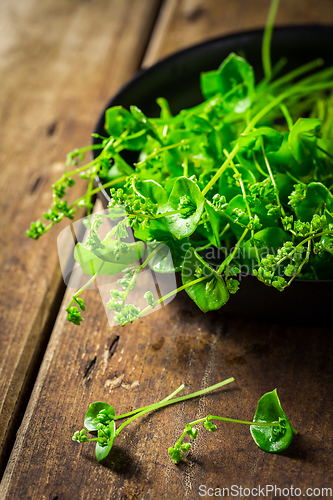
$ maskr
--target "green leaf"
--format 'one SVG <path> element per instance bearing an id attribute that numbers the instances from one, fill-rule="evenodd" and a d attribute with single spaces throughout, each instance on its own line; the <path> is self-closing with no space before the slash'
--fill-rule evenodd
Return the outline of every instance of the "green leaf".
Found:
<path id="1" fill-rule="evenodd" d="M 95 402 L 90 404 L 85 417 L 84 423 L 84 427 L 89 431 L 96 431 L 98 423 L 94 422 L 99 412 L 102 410 L 109 416 L 111 421 L 113 421 L 115 416 L 115 411 L 113 407 L 107 403 L 103 402 Z"/>
<path id="2" fill-rule="evenodd" d="M 91 275 L 95 274 L 100 275 L 114 275 L 120 273 L 127 267 L 141 258 L 144 253 L 145 244 L 140 241 L 128 244 L 128 252 L 120 255 L 118 262 L 115 257 L 114 248 L 116 241 L 110 238 L 102 241 L 107 243 L 105 249 L 99 249 L 95 250 L 95 253 L 89 250 L 81 243 L 77 244 L 74 251 L 74 258 L 81 266 L 82 270 L 85 275 Z"/>
<path id="3" fill-rule="evenodd" d="M 275 180 L 278 190 L 279 194 L 279 198 L 282 204 L 287 205 L 288 205 L 289 200 L 288 198 L 291 193 L 293 190 L 294 182 L 288 175 L 281 173 L 277 172 L 274 176 Z"/>
<path id="4" fill-rule="evenodd" d="M 146 116 L 137 106 L 131 104 L 130 109 L 131 113 L 140 126 L 147 130 L 148 134 L 149 134 L 155 139 L 160 142 L 161 142 L 161 140 L 157 133 L 156 129 L 149 119 Z"/>
<path id="5" fill-rule="evenodd" d="M 105 182 L 115 181 L 117 179 L 123 176 L 124 175 L 122 171 L 120 170 L 119 170 L 117 162 L 115 162 L 115 163 L 109 170 L 105 179 Z M 114 189 L 118 189 L 123 187 L 125 183 L 124 179 L 123 181 L 119 182 L 118 183 L 113 185 Z M 120 168 L 121 170 L 121 166 L 120 164 Z"/>
<path id="6" fill-rule="evenodd" d="M 292 439 L 294 432 L 288 419 L 281 406 L 276 389 L 263 395 L 259 401 L 257 407 L 253 420 L 255 422 L 260 422 L 271 423 L 276 422 L 278 423 L 281 418 L 284 428 L 278 432 L 274 432 L 273 428 L 268 426 L 259 426 L 251 425 L 250 430 L 252 436 L 256 444 L 265 451 L 275 453 L 286 449 L 289 445 Z"/>
<path id="7" fill-rule="evenodd" d="M 317 138 L 320 137 L 321 120 L 312 118 L 299 118 L 292 128 L 289 135 L 289 145 L 292 152 L 296 160 L 300 163 L 308 162 L 306 160 L 311 160 L 311 156 L 313 153 L 313 149 L 311 146 L 311 142 L 316 142 Z"/>
<path id="8" fill-rule="evenodd" d="M 199 133 L 208 133 L 214 130 L 212 124 L 203 118 L 193 113 L 188 113 L 185 118 L 184 121 L 185 128 L 192 131 L 192 132 Z"/>
<path id="9" fill-rule="evenodd" d="M 333 255 L 333 246 L 332 235 L 323 235 L 320 240 L 320 246 L 327 252 L 328 252 Z"/>
<path id="10" fill-rule="evenodd" d="M 182 271 L 182 281 L 184 285 L 188 284 L 202 276 L 206 276 L 207 279 L 186 288 L 185 289 L 188 294 L 203 312 L 219 309 L 229 300 L 229 294 L 226 285 L 221 275 L 208 266 L 208 265 L 195 251 L 191 246 L 187 251 L 184 260 Z"/>
<path id="11" fill-rule="evenodd" d="M 136 121 L 129 112 L 129 111 L 121 106 L 115 106 L 106 110 L 105 115 L 105 128 L 109 135 L 113 137 L 119 137 L 125 130 L 134 129 L 136 125 Z"/>
<path id="12" fill-rule="evenodd" d="M 145 245 L 142 241 L 138 241 L 130 243 L 126 243 L 127 247 L 126 253 L 120 254 L 119 259 L 115 253 L 115 247 L 117 242 L 112 236 L 111 230 L 105 237 L 102 242 L 105 248 L 99 248 L 95 250 L 97 256 L 104 261 L 119 265 L 120 264 L 131 265 L 142 257 L 145 251 Z"/>
<path id="13" fill-rule="evenodd" d="M 96 445 L 95 452 L 98 463 L 99 462 L 108 456 L 112 448 L 115 437 L 116 428 L 115 427 L 115 422 L 114 420 L 109 424 L 108 429 L 110 431 L 110 436 L 108 439 L 107 445 L 105 446 L 101 446 L 97 441 Z"/>
<path id="14" fill-rule="evenodd" d="M 148 265 L 154 272 L 165 273 L 173 273 L 181 270 L 188 243 L 188 239 L 180 241 L 170 237 L 170 233 L 165 232 L 165 237 L 164 244 L 149 261 Z M 147 244 L 147 258 L 161 242 Z"/>
<path id="15" fill-rule="evenodd" d="M 163 206 L 167 203 L 168 197 L 166 192 L 164 188 L 158 183 L 154 180 L 147 180 L 138 183 L 137 188 L 140 193 L 146 198 L 152 202 L 159 205 Z"/>
<path id="16" fill-rule="evenodd" d="M 172 131 L 168 134 L 167 141 L 168 146 L 184 141 L 183 145 L 177 146 L 164 151 L 164 160 L 165 168 L 170 175 L 174 177 L 182 176 L 184 172 L 183 164 L 185 160 L 190 164 L 189 171 L 191 176 L 194 172 L 191 163 L 198 165 L 198 169 L 200 172 L 204 169 L 208 169 L 214 167 L 214 159 L 207 154 L 208 141 L 205 134 L 199 134 L 187 129 L 177 129 Z"/>
<path id="17" fill-rule="evenodd" d="M 265 251 L 269 250 L 271 254 L 272 253 L 282 246 L 289 238 L 288 234 L 282 229 L 278 227 L 269 227 L 259 231 L 254 235 L 254 239 L 265 243 L 263 249 Z"/>
<path id="18" fill-rule="evenodd" d="M 191 180 L 183 176 L 178 178 L 174 185 L 166 205 L 161 208 L 161 213 L 183 209 L 186 210 L 185 212 L 165 217 L 164 222 L 170 233 L 178 239 L 183 239 L 193 234 L 201 218 L 204 209 L 205 199 L 197 185 Z"/>
<path id="19" fill-rule="evenodd" d="M 221 246 L 219 234 L 220 220 L 220 214 L 216 211 L 211 203 L 207 200 L 206 201 L 206 209 L 209 216 L 209 223 L 211 227 L 212 232 L 212 236 L 211 240 L 212 244 L 218 248 Z"/>
<path id="20" fill-rule="evenodd" d="M 205 99 L 207 99 L 219 93 L 221 94 L 223 99 L 222 104 L 224 110 L 228 112 L 233 110 L 237 113 L 242 113 L 251 105 L 252 99 L 252 95 L 254 91 L 254 72 L 252 66 L 243 58 L 238 56 L 232 52 L 221 64 L 218 70 L 206 72 L 201 74 L 201 89 Z"/>
<path id="21" fill-rule="evenodd" d="M 290 148 L 289 143 L 289 132 L 282 132 L 283 140 L 281 145 L 279 149 L 266 152 L 269 163 L 271 166 L 275 166 L 278 171 L 287 170 L 291 172 L 294 176 L 302 175 L 306 175 L 310 171 L 307 166 L 304 170 L 304 166 L 299 164 L 296 160 Z"/>
<path id="22" fill-rule="evenodd" d="M 304 200 L 300 202 L 298 206 L 295 209 L 296 214 L 300 220 L 306 222 L 310 222 L 314 214 L 318 212 L 322 207 L 322 209 L 327 208 L 331 212 L 333 208 L 333 198 L 329 190 L 326 186 L 319 182 L 311 182 L 307 187 L 306 195 Z"/>
<path id="23" fill-rule="evenodd" d="M 226 214 L 233 218 L 234 222 L 229 219 L 230 225 L 232 230 L 236 236 L 240 236 L 243 232 L 245 228 L 240 225 L 246 226 L 249 222 L 249 215 L 248 217 L 247 207 L 242 195 L 237 195 L 230 201 L 226 210 Z M 260 200 L 258 205 L 251 208 L 251 212 L 252 216 L 257 215 L 263 227 L 273 227 L 278 226 L 279 222 L 277 217 L 272 216 L 268 215 L 265 207 L 266 203 L 264 200 Z M 237 210 L 241 210 L 241 215 L 237 217 Z"/>
<path id="24" fill-rule="evenodd" d="M 224 171 L 219 180 L 219 194 L 224 195 L 227 202 L 228 202 L 237 195 L 242 194 L 242 191 L 239 183 L 234 176 L 235 172 L 233 168 L 229 167 Z M 252 172 L 247 168 L 241 166 L 237 166 L 237 170 L 241 176 L 244 185 L 252 184 L 256 183 L 256 178 Z"/>
<path id="25" fill-rule="evenodd" d="M 122 136 L 122 142 L 123 146 L 130 150 L 138 150 L 142 148 L 146 141 L 146 131 L 141 129 L 140 125 L 137 120 L 133 117 L 129 111 L 121 106 L 114 106 L 114 107 L 107 109 L 105 115 L 105 129 L 110 136 L 114 138 L 119 138 Z M 121 135 L 125 133 L 125 135 Z"/>
<path id="26" fill-rule="evenodd" d="M 78 243 L 75 248 L 74 253 L 74 258 L 80 265 L 84 274 L 87 275 L 112 275 L 116 274 L 120 272 L 127 267 L 127 264 L 118 264 L 107 262 L 98 257 L 91 251 L 86 248 L 82 243 Z"/>
<path id="27" fill-rule="evenodd" d="M 256 244 L 260 258 L 266 258 L 268 254 L 276 255 L 276 252 L 289 238 L 288 234 L 282 229 L 278 227 L 268 227 L 255 233 L 254 238 L 255 241 L 249 240 L 246 242 L 242 248 L 242 257 L 241 261 L 243 266 L 247 266 L 248 273 L 252 273 L 254 268 L 257 264 L 257 257 L 254 244 Z"/>
<path id="28" fill-rule="evenodd" d="M 250 169 L 254 174 L 258 174 L 255 164 L 255 159 L 263 171 L 267 172 L 265 160 L 263 152 L 263 146 L 266 154 L 279 150 L 283 141 L 283 135 L 271 128 L 267 127 L 261 127 L 245 135 L 241 135 L 238 140 L 238 150 L 237 157 L 241 165 Z"/>

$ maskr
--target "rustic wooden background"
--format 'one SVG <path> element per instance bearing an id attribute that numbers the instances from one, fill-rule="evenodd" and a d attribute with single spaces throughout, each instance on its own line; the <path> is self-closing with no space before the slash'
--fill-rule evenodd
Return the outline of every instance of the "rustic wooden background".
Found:
<path id="1" fill-rule="evenodd" d="M 333 348 L 332 329 L 288 327 L 224 317 L 223 311 L 202 315 L 183 292 L 165 308 L 125 328 L 108 326 L 99 293 L 92 290 L 86 292 L 89 313 L 80 328 L 67 323 L 64 312 L 70 296 L 64 289 L 58 261 L 56 238 L 65 225 L 57 227 L 37 242 L 25 238 L 24 232 L 50 205 L 49 185 L 59 177 L 66 152 L 88 143 L 98 115 L 108 99 L 142 66 L 148 66 L 170 53 L 198 42 L 237 31 L 263 27 L 269 4 L 268 0 L 71 0 L 2 0 L 0 7 L 0 96 L 1 206 L 0 235 L 1 250 L 0 317 L 0 469 L 4 472 L 0 488 L 0 497 L 8 499 L 120 499 L 199 498 L 199 486 L 229 487 L 233 484 L 249 488 L 270 483 L 279 487 L 333 487 L 332 374 Z M 178 437 L 186 422 L 214 412 L 231 417 L 251 419 L 259 396 L 276 387 L 292 424 L 301 431 L 285 454 L 270 455 L 260 451 L 252 441 L 247 428 L 221 424 L 215 436 L 202 431 L 186 461 L 176 468 L 170 461 L 166 450 Z M 166 409 L 132 424 L 120 437 L 109 457 L 101 464 L 96 463 L 93 444 L 79 445 L 71 441 L 72 432 L 82 427 L 86 407 L 92 401 L 105 400 L 113 404 L 119 413 L 159 400 L 185 382 L 187 392 L 191 392 L 233 375 L 237 381 L 217 394 Z M 276 24 L 333 23 L 333 0 L 282 0 Z M 76 186 L 76 195 L 83 191 L 81 186 Z"/>

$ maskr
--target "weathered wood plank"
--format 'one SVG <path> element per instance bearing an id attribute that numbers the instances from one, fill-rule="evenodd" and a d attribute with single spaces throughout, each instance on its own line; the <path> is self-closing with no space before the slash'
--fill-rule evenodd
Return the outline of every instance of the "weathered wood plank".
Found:
<path id="1" fill-rule="evenodd" d="M 225 318 L 222 310 L 204 315 L 193 305 L 184 291 L 165 308 L 123 329 L 119 327 L 109 328 L 98 292 L 88 291 L 86 295 L 89 311 L 80 329 L 66 323 L 64 310 L 69 300 L 67 293 L 41 367 L 37 381 L 2 483 L 2 498 L 93 499 L 99 497 L 107 499 L 128 498 L 198 498 L 201 483 L 209 487 L 229 487 L 233 484 L 249 488 L 270 484 L 281 488 L 292 486 L 301 488 L 332 487 L 332 377 L 333 343 L 330 329 L 290 328 Z M 251 419 L 259 396 L 276 387 L 279 391 L 282 403 L 292 423 L 301 432 L 290 449 L 282 455 L 269 455 L 259 450 L 251 440 L 248 429 L 221 425 L 218 435 L 208 435 L 202 430 L 188 459 L 178 468 L 170 462 L 166 450 L 179 436 L 186 422 L 209 413 Z M 133 424 L 119 438 L 109 458 L 99 465 L 95 462 L 93 444 L 79 445 L 71 441 L 72 433 L 81 427 L 87 406 L 91 401 L 106 400 L 115 406 L 118 413 L 161 399 L 184 382 L 188 393 L 230 376 L 235 376 L 237 383 L 217 395 L 169 408 Z M 155 37 L 159 42 L 145 60 L 151 62 L 175 49 L 229 31 L 256 26 L 259 4 L 261 10 L 267 2 L 204 2 L 205 24 L 191 30 L 182 10 L 198 4 L 186 0 L 168 3 Z M 329 20 L 328 2 L 321 0 L 313 7 L 309 1 L 291 5 L 285 17 L 288 22 Z M 224 31 L 213 31 L 212 26 L 216 26 L 220 4 L 234 13 L 224 25 Z M 237 24 L 243 8 L 248 9 L 245 18 Z M 203 18 L 192 14 L 191 18 Z"/>
<path id="2" fill-rule="evenodd" d="M 262 28 L 265 23 L 269 4 L 269 0 L 249 0 L 245 2 L 234 1 L 198 0 L 170 0 L 165 2 L 150 43 L 144 61 L 144 66 L 149 66 L 158 59 L 164 57 L 177 50 L 188 47 L 204 40 L 237 32 Z M 321 0 L 316 2 L 293 0 L 281 0 L 276 21 L 277 26 L 286 25 L 316 23 L 333 24 L 333 10 L 331 0 Z"/>
<path id="3" fill-rule="evenodd" d="M 25 238 L 25 231 L 33 220 L 38 219 L 51 203 L 50 186 L 59 176 L 63 167 L 59 160 L 63 161 L 67 152 L 90 142 L 90 134 L 106 101 L 138 68 L 159 6 L 160 0 L 126 1 L 73 2 L 46 0 L 41 3 L 34 0 L 20 1 L 1 1 L 0 12 L 0 68 L 1 90 L 0 107 L 1 187 L 0 208 L 2 216 L 0 221 L 1 267 L 0 302 L 1 309 L 0 322 L 0 370 L 0 467 L 20 409 L 20 398 L 25 391 L 30 371 L 34 369 L 34 360 L 44 341 L 48 325 L 54 321 L 53 303 L 57 310 L 56 297 L 63 292 L 56 245 L 57 235 L 64 224 L 37 242 Z M 81 195 L 83 186 L 75 186 L 76 195 Z"/>
<path id="4" fill-rule="evenodd" d="M 126 327 L 109 329 L 98 294 L 90 291 L 88 301 L 90 313 L 82 327 L 77 328 L 65 323 L 63 308 L 53 334 L 26 414 L 2 484 L 2 498 L 68 498 L 93 499 L 100 495 L 107 499 L 130 498 L 198 498 L 200 484 L 215 488 L 235 485 L 251 488 L 270 483 L 282 488 L 292 485 L 298 488 L 330 487 L 332 482 L 332 382 L 333 343 L 330 329 L 290 328 L 224 318 L 223 311 L 203 315 L 191 302 L 184 292 L 165 308 L 138 323 Z M 186 423 L 211 413 L 230 417 L 251 419 L 259 396 L 276 387 L 289 418 L 300 434 L 285 454 L 271 455 L 260 451 L 252 441 L 248 429 L 221 423 L 217 435 L 208 435 L 202 430 L 193 451 L 180 467 L 173 466 L 167 454 L 167 449 L 179 436 Z M 88 403 L 106 399 L 120 413 L 161 399 L 184 382 L 188 393 L 230 376 L 235 376 L 236 384 L 214 396 L 168 408 L 134 423 L 119 437 L 109 458 L 99 465 L 95 460 L 93 444 L 79 445 L 71 441 L 72 432 L 81 428 Z"/>

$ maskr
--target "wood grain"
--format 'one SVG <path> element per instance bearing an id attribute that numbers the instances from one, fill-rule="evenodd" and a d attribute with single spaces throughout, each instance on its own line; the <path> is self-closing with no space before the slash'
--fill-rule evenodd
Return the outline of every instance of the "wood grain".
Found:
<path id="1" fill-rule="evenodd" d="M 0 208 L 2 216 L 0 221 L 1 267 L 0 302 L 0 370 L 0 469 L 19 414 L 21 397 L 26 393 L 30 373 L 39 367 L 34 365 L 36 357 L 49 333 L 49 328 L 55 318 L 54 310 L 59 308 L 59 298 L 64 292 L 58 260 L 56 241 L 57 235 L 67 222 L 56 228 L 37 242 L 26 238 L 25 230 L 48 209 L 51 202 L 50 186 L 61 174 L 64 159 L 67 152 L 90 143 L 90 135 L 107 100 L 139 67 L 159 5 L 159 0 L 131 1 L 67 1 L 5 0 L 0 5 L 0 66 L 1 90 L 0 107 L 1 187 Z M 74 188 L 76 197 L 83 193 L 83 184 Z"/>
<path id="2" fill-rule="evenodd" d="M 80 329 L 65 323 L 63 308 L 59 317 L 44 359 L 34 391 L 3 480 L 1 493 L 3 498 L 95 499 L 100 495 L 107 499 L 198 498 L 200 484 L 215 488 L 236 485 L 251 488 L 270 483 L 282 488 L 292 485 L 301 489 L 332 487 L 332 389 L 333 343 L 330 329 L 292 328 L 224 318 L 223 310 L 203 315 L 183 292 L 165 308 L 130 326 L 109 329 L 98 293 L 91 290 L 88 294 L 89 315 Z M 172 465 L 166 450 L 180 435 L 186 423 L 211 413 L 230 417 L 252 419 L 259 396 L 276 387 L 289 419 L 300 433 L 286 452 L 275 456 L 260 451 L 252 441 L 248 428 L 220 423 L 218 434 L 212 435 L 202 429 L 192 451 L 180 466 Z M 235 376 L 236 382 L 215 394 L 168 408 L 131 424 L 116 440 L 112 454 L 99 465 L 95 460 L 93 443 L 81 445 L 70 441 L 74 431 L 81 428 L 88 403 L 105 399 L 120 413 L 157 401 L 185 382 L 187 394 L 231 376 Z"/>
<path id="3" fill-rule="evenodd" d="M 85 295 L 88 311 L 84 322 L 79 329 L 65 321 L 65 308 L 71 295 L 68 291 L 58 317 L 35 386 L 1 485 L 0 498 L 72 499 L 120 499 L 199 498 L 199 485 L 221 488 L 236 485 L 250 488 L 271 483 L 281 488 L 292 486 L 301 488 L 332 487 L 332 419 L 333 415 L 332 392 L 333 341 L 330 329 L 293 328 L 226 318 L 222 310 L 203 315 L 183 292 L 166 307 L 128 326 L 109 328 L 98 291 L 88 290 Z M 145 59 L 147 65 L 175 50 L 220 34 L 263 26 L 268 2 L 263 0 L 223 2 L 210 0 L 166 1 Z M 186 423 L 209 412 L 236 418 L 251 419 L 260 395 L 278 387 L 282 404 L 292 423 L 301 433 L 284 454 L 272 455 L 260 451 L 252 441 L 247 428 L 220 425 L 217 436 L 201 431 L 193 451 L 179 468 L 170 462 L 166 449 L 178 438 Z M 132 424 L 118 439 L 109 457 L 101 464 L 96 463 L 93 444 L 79 445 L 71 441 L 72 432 L 81 428 L 88 403 L 106 399 L 120 413 L 161 399 L 185 382 L 187 393 L 209 385 L 233 375 L 237 382 L 217 394 L 166 409 Z M 332 3 L 324 0 L 299 2 L 282 0 L 278 23 L 317 22 L 332 22 Z M 76 90 L 59 105 L 64 109 L 85 93 L 85 83 L 75 77 Z M 68 56 L 64 49 L 58 61 L 59 66 Z M 76 123 L 74 136 L 80 138 L 80 126 Z M 46 149 L 44 137 L 39 147 Z M 138 12 L 133 8 L 132 16 L 136 19 Z M 67 132 L 73 124 L 67 123 Z"/>

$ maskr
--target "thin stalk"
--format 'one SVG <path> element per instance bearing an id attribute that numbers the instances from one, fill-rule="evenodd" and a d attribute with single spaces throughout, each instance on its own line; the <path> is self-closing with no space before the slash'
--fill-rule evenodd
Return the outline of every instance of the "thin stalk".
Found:
<path id="1" fill-rule="evenodd" d="M 73 303 L 74 303 L 76 298 L 96 279 L 97 275 L 97 273 L 91 277 L 81 289 L 74 294 L 71 301 L 68 306 L 69 309 Z M 101 268 L 102 268 L 104 264 L 102 264 Z"/>
<path id="2" fill-rule="evenodd" d="M 270 86 L 270 90 L 272 90 L 283 85 L 290 82 L 296 78 L 297 77 L 318 67 L 323 65 L 324 64 L 324 60 L 320 58 L 319 58 L 310 62 L 299 67 L 285 75 L 274 81 Z"/>
<path id="3" fill-rule="evenodd" d="M 123 177 L 118 177 L 118 178 L 108 182 L 97 188 L 96 188 L 90 192 L 91 197 L 92 196 L 96 194 L 102 190 L 112 186 L 127 179 L 127 176 L 121 176 Z M 87 195 L 84 195 L 71 204 L 69 208 L 71 208 L 75 206 L 81 201 L 85 199 Z"/>
<path id="4" fill-rule="evenodd" d="M 125 427 L 134 420 L 139 417 L 151 411 L 154 411 L 169 405 L 184 401 L 190 399 L 200 396 L 219 388 L 230 383 L 234 381 L 233 377 L 225 380 L 219 383 L 191 394 L 183 396 L 178 398 L 165 401 L 165 400 L 161 402 L 151 406 L 147 407 L 124 422 L 117 430 L 115 434 L 116 438 L 124 427 Z"/>
<path id="5" fill-rule="evenodd" d="M 144 262 L 140 267 L 142 268 L 140 269 L 144 269 L 148 263 L 151 259 L 151 258 L 155 256 L 161 248 L 165 245 L 164 243 L 160 243 L 149 255 Z"/>
<path id="6" fill-rule="evenodd" d="M 270 78 L 272 73 L 271 58 L 271 53 L 270 55 L 271 47 L 271 40 L 273 31 L 274 23 L 279 4 L 279 0 L 272 0 L 271 2 L 269 11 L 264 32 L 262 47 L 262 61 L 264 73 L 266 78 Z"/>
<path id="7" fill-rule="evenodd" d="M 209 278 L 208 276 L 203 276 L 184 285 L 170 292 L 154 302 L 153 306 L 148 306 L 143 310 L 142 310 L 138 316 L 139 318 L 143 316 L 146 312 L 155 307 L 157 304 L 162 302 L 168 298 L 185 289 L 190 286 L 192 286 L 196 284 Z"/>
<path id="8" fill-rule="evenodd" d="M 263 140 L 261 140 L 261 144 L 264 157 L 267 170 L 268 170 L 270 178 L 272 182 L 277 203 L 280 209 L 282 216 L 285 217 L 285 212 L 283 207 L 280 201 L 279 194 L 279 192 L 271 169 L 270 166 L 265 150 L 263 142 Z"/>
<path id="9" fill-rule="evenodd" d="M 225 268 L 232 260 L 239 248 L 241 243 L 249 230 L 250 229 L 246 227 L 240 238 L 238 240 L 234 248 L 232 253 L 223 261 L 218 270 L 218 274 L 219 272 L 221 274 Z"/>
<path id="10" fill-rule="evenodd" d="M 120 415 L 115 417 L 115 420 L 119 420 L 138 413 L 142 411 L 152 407 L 155 404 L 150 404 L 150 405 L 134 410 L 125 414 Z M 175 396 L 177 394 L 185 387 L 183 383 L 181 386 L 168 396 L 159 403 L 163 403 L 169 400 Z"/>

